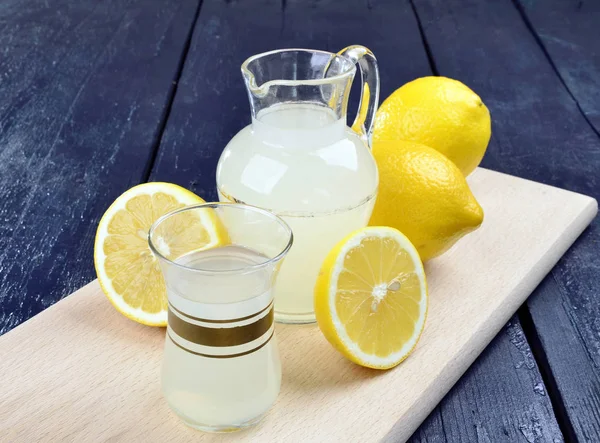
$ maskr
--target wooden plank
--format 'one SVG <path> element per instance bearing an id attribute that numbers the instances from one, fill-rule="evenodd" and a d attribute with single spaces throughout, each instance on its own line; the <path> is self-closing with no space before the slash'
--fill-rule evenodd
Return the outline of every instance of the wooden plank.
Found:
<path id="1" fill-rule="evenodd" d="M 547 0 L 540 2 L 516 0 L 521 10 L 550 57 L 555 68 L 587 118 L 599 133 L 600 131 L 600 48 L 598 44 L 600 37 L 600 2 L 555 0 Z"/>
<path id="2" fill-rule="evenodd" d="M 410 440 L 415 443 L 448 442 L 511 442 L 526 441 L 555 443 L 563 440 L 544 384 L 520 324 L 516 315 L 506 325 L 441 402 Z M 499 362 L 506 359 L 510 356 L 509 364 L 502 365 L 501 371 L 497 367 Z M 517 387 L 525 393 L 514 397 Z M 389 440 L 394 441 L 395 434 L 391 431 Z"/>
<path id="3" fill-rule="evenodd" d="M 553 272 L 534 293 L 528 305 L 533 322 L 538 335 L 536 345 L 545 352 L 545 369 L 550 380 L 549 387 L 560 398 L 556 408 L 561 414 L 569 419 L 564 431 L 568 441 L 578 441 L 591 442 L 600 441 L 600 386 L 598 366 L 598 320 L 599 316 L 598 297 L 598 287 L 597 251 L 585 246 L 591 236 L 599 238 L 597 222 L 591 229 L 596 232 L 586 234 L 559 263 Z"/>
<path id="4" fill-rule="evenodd" d="M 600 303 L 598 296 L 600 277 L 600 261 L 597 244 L 600 237 L 600 226 L 597 222 L 592 228 L 585 243 L 579 243 L 577 249 L 561 262 L 555 271 L 555 278 L 547 279 L 539 291 L 540 295 L 533 298 L 529 304 L 532 320 L 539 335 L 539 345 L 547 354 L 548 375 L 553 379 L 554 388 L 560 395 L 562 400 L 558 406 L 563 414 L 569 417 L 571 425 L 566 431 L 573 440 L 588 441 L 600 440 L 600 353 L 600 336 L 597 325 L 600 314 Z M 562 79 L 588 121 L 595 128 L 596 133 L 600 132 L 600 48 L 598 44 L 600 37 L 600 2 L 572 2 L 556 0 L 548 0 L 541 4 L 537 2 L 520 2 L 519 6 Z M 596 162 L 596 175 L 582 188 L 600 194 L 597 172 L 600 165 Z M 585 380 L 583 387 L 579 380 Z"/>
<path id="5" fill-rule="evenodd" d="M 152 175 L 152 179 L 176 182 L 195 191 L 208 200 L 216 199 L 214 171 L 220 153 L 230 138 L 250 121 L 249 108 L 239 66 L 246 57 L 259 52 L 275 48 L 305 46 L 335 51 L 349 44 L 359 43 L 370 47 L 379 58 L 383 98 L 407 81 L 431 73 L 412 9 L 408 2 L 385 1 L 371 2 L 351 1 L 341 8 L 338 2 L 322 1 L 307 7 L 305 2 L 296 1 L 278 2 L 273 1 L 225 3 L 218 1 L 206 0 L 203 4 L 173 107 Z M 515 371 L 513 367 L 523 360 L 510 351 L 512 346 L 507 335 L 502 334 L 489 352 L 492 362 L 486 365 L 494 380 L 503 380 L 504 384 L 483 383 L 469 371 L 461 386 L 478 397 L 500 400 L 489 411 L 475 410 L 470 416 L 456 412 L 455 405 L 469 400 L 460 396 L 460 391 L 453 391 L 442 406 L 446 412 L 445 422 L 473 430 L 482 423 L 492 432 L 505 426 L 505 419 L 514 410 L 525 412 L 531 405 L 546 411 L 539 421 L 546 434 L 556 435 L 549 399 L 536 393 L 535 386 L 542 382 L 536 367 Z M 421 430 L 439 436 L 441 427 Z M 523 389 L 523 377 L 536 380 Z M 259 28 L 255 25 L 257 13 L 261 16 Z M 514 327 L 521 329 L 517 319 L 513 319 Z M 467 410 L 468 402 L 460 408 Z"/>
<path id="6" fill-rule="evenodd" d="M 0 3 L 0 211 L 0 335 L 94 278 L 92 255 L 93 241 L 98 220 L 111 201 L 127 188 L 143 180 L 169 99 L 181 55 L 197 9 L 197 0 L 150 1 L 140 0 L 79 1 L 57 0 L 7 0 Z"/>
<path id="7" fill-rule="evenodd" d="M 393 441 L 405 441 L 494 336 L 595 215 L 598 203 L 588 197 L 480 168 L 469 178 L 473 191 L 487 213 L 483 226 L 443 256 L 427 264 L 430 299 L 428 324 L 413 355 L 391 371 L 372 371 L 348 362 L 326 342 L 316 326 L 276 325 L 282 358 L 283 380 L 277 403 L 260 425 L 240 433 L 218 435 L 193 432 L 169 412 L 159 390 L 159 371 L 164 330 L 139 326 L 113 310 L 95 282 L 0 338 L 0 392 L 0 434 L 15 442 L 55 441 L 234 441 L 287 442 L 376 441 L 386 436 Z M 548 427 L 537 402 L 525 411 L 517 408 L 504 415 L 506 434 L 491 434 L 495 429 L 478 428 L 477 434 L 446 428 L 448 441 L 522 441 L 551 441 L 561 435 Z M 535 367 L 519 328 L 508 326 L 510 352 L 525 366 Z M 477 407 L 494 414 L 493 402 L 503 399 L 483 398 L 462 388 L 467 398 L 457 403 L 466 417 Z M 502 383 L 504 374 L 489 374 L 489 353 L 474 370 L 484 383 Z M 525 374 L 521 388 L 526 391 L 533 380 Z"/>
<path id="8" fill-rule="evenodd" d="M 477 91 L 490 109 L 493 121 L 493 134 L 491 144 L 483 164 L 495 169 L 599 197 L 600 141 L 579 110 L 576 103 L 565 88 L 511 1 L 488 2 L 447 0 L 418 0 L 415 5 L 427 39 L 440 74 L 460 79 Z M 600 441 L 600 417 L 597 413 L 600 374 L 599 339 L 596 325 L 600 307 L 597 291 L 600 286 L 600 223 L 597 219 L 554 270 L 549 278 L 530 299 L 528 306 L 540 343 L 540 358 L 550 364 L 544 368 L 560 396 L 555 398 L 559 411 L 568 414 L 561 423 L 565 436 L 583 441 Z M 546 3 L 540 3 L 539 8 L 546 8 Z"/>

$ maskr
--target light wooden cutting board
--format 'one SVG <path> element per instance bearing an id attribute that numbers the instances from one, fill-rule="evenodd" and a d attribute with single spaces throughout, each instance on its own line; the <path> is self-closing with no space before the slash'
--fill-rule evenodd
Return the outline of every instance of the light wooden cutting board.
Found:
<path id="1" fill-rule="evenodd" d="M 277 334 L 283 362 L 283 383 L 278 402 L 264 421 L 256 427 L 240 433 L 225 435 L 204 434 L 185 427 L 168 409 L 159 392 L 159 373 L 165 329 L 140 326 L 119 315 L 104 297 L 95 281 L 0 338 L 0 431 L 3 441 L 88 441 L 159 442 L 204 441 L 364 442 L 381 440 L 393 428 L 394 441 L 406 440 L 439 402 L 594 217 L 598 206 L 593 198 L 479 168 L 468 180 L 485 213 L 485 222 L 479 230 L 463 239 L 451 251 L 426 265 L 430 292 L 430 309 L 424 333 L 414 353 L 397 368 L 384 372 L 361 368 L 343 359 L 324 339 L 316 326 L 277 326 Z"/>

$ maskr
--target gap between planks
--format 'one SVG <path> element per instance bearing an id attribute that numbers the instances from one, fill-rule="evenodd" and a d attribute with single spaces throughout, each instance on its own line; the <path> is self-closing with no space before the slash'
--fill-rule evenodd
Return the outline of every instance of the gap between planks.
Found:
<path id="1" fill-rule="evenodd" d="M 189 30 L 178 65 L 177 70 L 168 95 L 167 102 L 160 121 L 155 140 L 153 145 L 145 168 L 141 179 L 141 183 L 146 183 L 149 179 L 161 145 L 164 132 L 169 118 L 180 80 L 190 48 L 193 34 L 195 30 L 203 0 L 198 0 L 198 4 L 195 11 L 194 17 Z"/>
<path id="2" fill-rule="evenodd" d="M 563 400 L 541 343 L 526 302 L 518 310 L 517 314 L 523 328 L 523 332 L 532 352 L 533 357 L 539 369 L 556 417 L 557 423 L 561 432 L 567 441 L 577 441 L 575 432 L 567 414 Z M 519 0 L 511 0 L 528 30 L 532 35 L 536 43 L 540 48 L 545 58 L 558 78 L 560 82 L 574 102 L 578 110 L 588 125 L 599 138 L 599 133 L 583 111 L 578 101 L 567 85 L 557 68 L 553 60 L 519 2 Z M 435 59 L 423 27 L 422 20 L 414 4 L 414 0 L 408 0 L 417 22 L 420 35 L 433 75 L 440 76 Z M 552 269 L 546 278 L 554 278 Z"/>
<path id="3" fill-rule="evenodd" d="M 518 310 L 518 313 L 525 335 L 530 345 L 531 350 L 547 390 L 549 398 L 552 404 L 557 422 L 562 433 L 566 441 L 577 441 L 577 437 L 575 431 L 568 414 L 561 394 L 558 388 L 558 384 L 553 373 L 536 329 L 530 312 L 526 303 Z M 558 69 L 554 61 L 532 23 L 529 19 L 525 10 L 518 0 L 510 0 L 518 12 L 526 27 L 533 37 L 551 68 L 566 91 L 575 103 L 577 109 L 585 121 L 595 134 L 600 138 L 600 134 L 584 112 L 579 102 L 568 86 Z M 554 272 L 552 269 L 546 279 L 554 279 Z"/>
<path id="4" fill-rule="evenodd" d="M 576 105 L 579 112 L 595 134 L 600 138 L 600 133 L 592 123 L 582 108 L 577 98 L 572 92 L 563 78 L 550 54 L 539 35 L 536 31 L 532 23 L 529 19 L 525 10 L 518 0 L 511 0 L 516 9 L 524 22 L 526 27 L 531 34 L 544 55 L 549 64 L 561 83 Z"/>

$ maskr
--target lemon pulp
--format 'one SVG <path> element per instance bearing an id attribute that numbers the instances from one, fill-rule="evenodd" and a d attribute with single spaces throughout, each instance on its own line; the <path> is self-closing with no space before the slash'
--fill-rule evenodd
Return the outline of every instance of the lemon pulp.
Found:
<path id="1" fill-rule="evenodd" d="M 329 254 L 323 265 L 315 291 L 315 306 L 319 325 L 328 340 L 349 359 L 364 366 L 383 369 L 395 366 L 408 356 L 414 348 L 423 329 L 427 308 L 427 290 L 424 271 L 416 250 L 404 235 L 395 229 L 384 227 L 368 227 L 355 232 L 339 243 Z"/>
<path id="2" fill-rule="evenodd" d="M 167 183 L 147 183 L 131 188 L 116 199 L 103 216 L 97 230 L 94 249 L 94 262 L 100 285 L 110 301 L 122 314 L 140 323 L 156 326 L 166 326 L 167 312 L 167 303 L 165 285 L 158 263 L 158 259 L 152 254 L 147 241 L 149 229 L 158 218 L 173 210 L 195 204 L 202 204 L 204 200 L 187 190 L 176 185 Z M 186 251 L 179 251 L 173 245 L 185 244 L 187 250 L 201 249 L 218 244 L 223 241 L 224 234 L 219 226 L 218 220 L 208 217 L 201 219 L 190 214 L 190 217 L 177 217 L 165 230 L 171 237 L 161 238 L 160 252 L 167 257 L 177 257 Z M 171 241 L 177 237 L 177 242 Z"/>

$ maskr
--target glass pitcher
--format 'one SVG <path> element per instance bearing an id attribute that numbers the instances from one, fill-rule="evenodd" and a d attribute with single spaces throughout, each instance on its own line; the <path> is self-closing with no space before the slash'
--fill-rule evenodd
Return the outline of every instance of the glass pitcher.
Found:
<path id="1" fill-rule="evenodd" d="M 251 105 L 252 123 L 243 129 L 228 143 L 219 160 L 216 177 L 220 200 L 243 203 L 264 208 L 283 218 L 293 230 L 294 244 L 281 268 L 275 289 L 275 320 L 288 323 L 314 323 L 313 291 L 321 265 L 332 247 L 351 232 L 365 226 L 368 222 L 375 202 L 378 185 L 377 167 L 369 149 L 370 135 L 379 96 L 379 77 L 376 59 L 370 50 L 361 46 L 351 46 L 335 54 L 322 51 L 300 49 L 278 50 L 252 56 L 242 64 L 242 71 Z M 361 71 L 362 91 L 358 114 L 351 130 L 346 123 L 348 98 L 358 62 Z"/>

